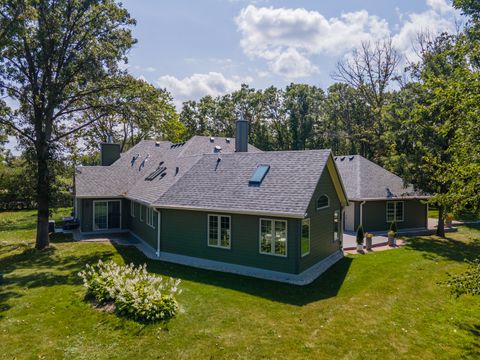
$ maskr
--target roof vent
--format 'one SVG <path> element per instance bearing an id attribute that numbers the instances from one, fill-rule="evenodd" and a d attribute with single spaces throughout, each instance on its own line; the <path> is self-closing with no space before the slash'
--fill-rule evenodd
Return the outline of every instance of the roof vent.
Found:
<path id="1" fill-rule="evenodd" d="M 352 161 L 354 158 L 354 156 L 350 156 L 349 159 L 349 161 Z"/>
<path id="2" fill-rule="evenodd" d="M 139 171 L 144 167 L 146 162 L 148 159 L 150 155 L 151 154 L 147 154 L 145 158 L 141 163 L 139 167 Z"/>
<path id="3" fill-rule="evenodd" d="M 158 141 L 156 141 L 155 144 L 156 147 L 160 147 L 160 142 Z"/>
<path id="4" fill-rule="evenodd" d="M 210 137 L 210 142 L 214 142 L 215 138 L 214 137 Z"/>
<path id="5" fill-rule="evenodd" d="M 182 142 L 174 144 L 171 145 L 170 148 L 175 148 L 183 146 L 185 144 L 185 140 L 184 142 Z"/>
<path id="6" fill-rule="evenodd" d="M 179 172 L 179 168 L 178 165 L 175 169 L 175 177 Z"/>
<path id="7" fill-rule="evenodd" d="M 231 141 L 231 139 L 227 137 L 226 139 L 225 139 L 227 143 L 230 143 Z"/>
<path id="8" fill-rule="evenodd" d="M 260 186 L 262 182 L 269 170 L 270 169 L 270 165 L 258 165 L 249 181 L 249 186 Z"/>
<path id="9" fill-rule="evenodd" d="M 217 153 L 221 152 L 222 149 L 221 146 L 217 145 L 214 147 L 214 152 Z"/>
<path id="10" fill-rule="evenodd" d="M 133 167 L 135 163 L 135 161 L 139 158 L 139 154 L 135 154 L 132 158 L 131 162 L 131 166 Z"/>
<path id="11" fill-rule="evenodd" d="M 345 156 L 342 156 L 340 160 L 343 161 L 345 160 Z"/>

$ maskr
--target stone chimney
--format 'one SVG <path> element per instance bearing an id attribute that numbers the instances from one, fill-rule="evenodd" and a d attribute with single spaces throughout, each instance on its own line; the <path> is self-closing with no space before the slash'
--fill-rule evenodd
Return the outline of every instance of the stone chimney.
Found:
<path id="1" fill-rule="evenodd" d="M 120 158 L 120 144 L 116 144 L 112 143 L 112 137 L 108 135 L 107 141 L 106 143 L 102 143 L 100 146 L 100 152 L 101 158 L 100 163 L 101 161 L 101 166 L 108 166 L 112 164 L 117 160 Z"/>
<path id="2" fill-rule="evenodd" d="M 249 125 L 248 121 L 244 119 L 243 114 L 240 114 L 240 115 L 236 121 L 236 130 L 235 151 L 238 152 L 247 152 L 248 150 L 248 141 Z"/>

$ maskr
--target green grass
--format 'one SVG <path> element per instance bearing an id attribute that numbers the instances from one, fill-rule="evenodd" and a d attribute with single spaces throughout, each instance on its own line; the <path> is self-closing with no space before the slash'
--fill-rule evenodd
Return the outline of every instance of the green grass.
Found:
<path id="1" fill-rule="evenodd" d="M 479 216 L 472 213 L 466 212 L 462 212 L 464 213 L 455 214 L 454 219 L 457 221 L 475 221 L 479 220 Z M 428 211 L 428 217 L 438 219 L 438 209 L 434 208 L 429 208 Z"/>
<path id="2" fill-rule="evenodd" d="M 107 243 L 77 243 L 64 236 L 53 238 L 53 250 L 42 252 L 33 251 L 34 219 L 29 212 L 0 213 L 0 223 L 6 219 L 15 219 L 8 228 L 0 227 L 0 272 L 4 273 L 5 281 L 0 290 L 0 359 L 69 359 L 156 358 L 175 359 L 179 358 L 210 359 L 228 358 L 405 359 L 441 359 L 478 358 L 480 354 L 480 299 L 470 296 L 453 299 L 447 289 L 438 284 L 447 278 L 446 272 L 458 273 L 466 269 L 463 258 L 471 259 L 480 253 L 480 227 L 461 227 L 458 233 L 450 233 L 446 241 L 432 236 L 409 239 L 407 246 L 397 250 L 345 257 L 310 286 L 300 287 L 147 260 L 135 248 L 115 247 Z M 146 263 L 150 272 L 182 278 L 183 293 L 178 297 L 182 309 L 178 316 L 167 324 L 145 325 L 94 309 L 83 300 L 84 292 L 77 274 L 87 263 L 95 262 L 101 258 L 120 262 Z"/>

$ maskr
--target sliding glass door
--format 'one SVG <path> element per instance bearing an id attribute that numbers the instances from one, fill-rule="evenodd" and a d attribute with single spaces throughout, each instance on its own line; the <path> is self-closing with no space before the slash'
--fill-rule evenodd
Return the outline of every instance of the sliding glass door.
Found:
<path id="1" fill-rule="evenodd" d="M 94 230 L 112 230 L 121 228 L 121 200 L 112 200 L 110 201 L 93 201 L 93 226 Z"/>

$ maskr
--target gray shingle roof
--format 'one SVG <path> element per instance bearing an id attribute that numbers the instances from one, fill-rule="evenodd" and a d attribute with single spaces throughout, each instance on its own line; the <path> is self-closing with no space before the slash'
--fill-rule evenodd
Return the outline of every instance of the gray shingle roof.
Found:
<path id="1" fill-rule="evenodd" d="M 206 155 L 200 158 L 183 177 L 174 184 L 161 196 L 153 203 L 158 206 L 164 207 L 198 209 L 207 209 L 213 211 L 235 211 L 253 213 L 271 213 L 303 217 L 330 154 L 330 150 L 312 150 L 310 151 L 297 151 L 244 153 L 222 154 L 218 163 L 218 155 Z M 256 168 L 260 164 L 270 165 L 270 169 L 259 187 L 249 186 L 249 180 Z"/>
<path id="2" fill-rule="evenodd" d="M 200 136 L 194 136 L 182 145 L 174 146 L 171 142 L 165 141 L 157 142 L 149 140 L 142 141 L 127 151 L 121 154 L 120 158 L 110 166 L 81 166 L 76 169 L 76 197 L 112 197 L 123 196 L 143 202 L 150 203 L 156 199 L 183 175 L 204 154 L 210 154 L 214 153 L 215 146 L 221 146 L 221 153 L 230 153 L 235 151 L 235 139 L 228 140 L 222 137 L 215 137 L 212 143 L 210 137 Z M 143 179 L 156 169 L 161 161 L 165 163 L 162 165 L 167 167 L 166 176 L 160 181 L 147 182 Z M 250 145 L 249 149 L 252 153 L 261 151 Z M 137 155 L 139 157 L 132 163 L 132 158 Z M 178 173 L 174 170 L 179 167 Z"/>
<path id="3" fill-rule="evenodd" d="M 415 189 L 411 184 L 404 184 L 404 182 L 400 177 L 359 155 L 347 155 L 345 156 L 336 156 L 335 161 L 343 182 L 349 200 L 379 199 L 398 198 L 428 197 L 428 195 Z"/>

